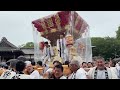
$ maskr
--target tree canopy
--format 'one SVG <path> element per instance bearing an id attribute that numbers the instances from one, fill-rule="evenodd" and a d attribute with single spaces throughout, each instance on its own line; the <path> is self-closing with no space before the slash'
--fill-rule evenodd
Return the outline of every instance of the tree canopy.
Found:
<path id="1" fill-rule="evenodd" d="M 93 57 L 96 56 L 102 56 L 107 60 L 111 58 L 116 58 L 120 57 L 120 26 L 119 26 L 117 31 L 116 32 L 116 37 L 112 38 L 114 37 L 92 37 L 91 40 L 93 46 L 97 46 L 96 47 L 92 49 Z"/>
<path id="2" fill-rule="evenodd" d="M 32 42 L 28 42 L 25 44 L 23 44 L 18 47 L 22 48 L 33 48 L 34 47 L 34 43 Z"/>

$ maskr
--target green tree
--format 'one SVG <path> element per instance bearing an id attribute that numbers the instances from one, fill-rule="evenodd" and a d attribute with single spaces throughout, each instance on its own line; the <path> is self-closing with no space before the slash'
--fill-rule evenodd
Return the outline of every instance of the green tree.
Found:
<path id="1" fill-rule="evenodd" d="M 28 42 L 25 44 L 23 44 L 18 47 L 22 48 L 33 48 L 34 47 L 34 43 L 32 42 Z"/>
<path id="2" fill-rule="evenodd" d="M 96 47 L 92 49 L 93 55 L 94 56 L 102 56 L 103 50 L 102 49 L 104 48 L 102 48 L 104 45 L 104 38 L 98 37 L 93 37 L 92 39 L 91 37 L 92 46 L 94 46 Z"/>
<path id="3" fill-rule="evenodd" d="M 117 31 L 116 32 L 116 38 L 120 40 L 120 26 L 119 26 Z"/>
<path id="4" fill-rule="evenodd" d="M 106 60 L 110 58 L 116 58 L 120 56 L 119 53 L 120 55 L 120 40 L 115 39 L 117 38 L 107 37 L 103 38 L 99 37 L 95 37 L 91 39 L 92 43 L 93 46 L 97 46 L 96 47 L 92 49 L 93 55 L 94 56 L 99 56 L 99 55 L 104 57 Z"/>

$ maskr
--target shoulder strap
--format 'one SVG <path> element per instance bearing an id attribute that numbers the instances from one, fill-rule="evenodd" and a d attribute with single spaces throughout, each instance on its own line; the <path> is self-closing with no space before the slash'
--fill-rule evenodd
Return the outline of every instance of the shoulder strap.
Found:
<path id="1" fill-rule="evenodd" d="M 96 67 L 94 74 L 94 79 L 97 79 L 97 69 Z"/>
<path id="2" fill-rule="evenodd" d="M 108 74 L 107 68 L 105 66 L 105 75 L 106 79 L 109 79 Z M 94 79 L 97 79 L 97 69 L 96 67 L 94 74 Z"/>
<path id="3" fill-rule="evenodd" d="M 105 75 L 106 79 L 109 79 L 108 74 L 107 68 L 105 66 Z"/>

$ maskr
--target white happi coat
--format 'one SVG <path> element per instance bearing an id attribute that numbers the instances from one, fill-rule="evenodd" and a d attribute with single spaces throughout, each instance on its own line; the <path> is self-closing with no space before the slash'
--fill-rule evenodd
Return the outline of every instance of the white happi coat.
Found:
<path id="1" fill-rule="evenodd" d="M 111 79 L 118 79 L 116 74 L 114 73 L 116 72 L 114 72 L 109 68 L 106 67 L 108 74 L 108 78 Z M 88 76 L 90 79 L 94 79 L 94 75 L 96 67 L 91 68 L 88 72 Z"/>
<path id="2" fill-rule="evenodd" d="M 61 76 L 60 79 L 68 79 L 64 76 Z"/>
<path id="3" fill-rule="evenodd" d="M 86 74 L 83 68 L 79 68 L 81 69 L 78 69 L 76 73 L 73 72 L 68 78 L 69 79 L 87 79 Z"/>
<path id="4" fill-rule="evenodd" d="M 7 71 L 3 72 L 0 79 L 10 79 L 17 74 L 15 73 L 17 72 L 15 72 L 11 70 L 5 70 Z"/>
<path id="5" fill-rule="evenodd" d="M 29 75 L 23 74 L 16 74 L 16 75 L 11 78 L 14 79 L 35 79 Z"/>
<path id="6" fill-rule="evenodd" d="M 29 75 L 34 79 L 42 79 L 42 77 L 37 70 L 35 70 Z"/>

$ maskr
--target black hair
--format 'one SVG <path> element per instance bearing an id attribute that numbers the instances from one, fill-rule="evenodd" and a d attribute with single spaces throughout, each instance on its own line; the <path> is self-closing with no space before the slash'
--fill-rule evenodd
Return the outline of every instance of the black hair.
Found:
<path id="1" fill-rule="evenodd" d="M 54 61 L 53 64 L 57 63 L 58 65 L 62 65 L 62 63 L 58 61 Z"/>
<path id="2" fill-rule="evenodd" d="M 69 65 L 70 62 L 69 61 L 65 61 L 64 65 Z"/>
<path id="3" fill-rule="evenodd" d="M 61 69 L 62 73 L 63 71 L 63 66 L 61 65 L 57 65 L 53 68 L 57 68 Z"/>
<path id="4" fill-rule="evenodd" d="M 41 66 L 42 66 L 42 61 L 38 61 L 37 64 Z"/>
<path id="5" fill-rule="evenodd" d="M 86 63 L 89 64 L 89 63 L 92 64 L 93 67 L 93 63 L 91 62 Z"/>
<path id="6" fill-rule="evenodd" d="M 87 64 L 86 62 L 82 62 L 82 66 L 84 63 Z"/>
<path id="7" fill-rule="evenodd" d="M 25 64 L 23 61 L 18 61 L 16 64 L 16 71 L 21 72 L 24 70 L 26 65 Z"/>
<path id="8" fill-rule="evenodd" d="M 35 61 L 31 61 L 31 63 L 34 67 L 36 63 L 35 62 Z"/>

